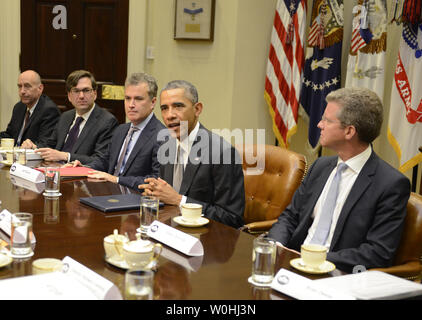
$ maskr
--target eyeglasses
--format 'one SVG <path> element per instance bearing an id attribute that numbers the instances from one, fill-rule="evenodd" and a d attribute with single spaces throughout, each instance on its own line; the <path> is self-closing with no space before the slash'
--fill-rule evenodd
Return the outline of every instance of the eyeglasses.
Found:
<path id="1" fill-rule="evenodd" d="M 91 88 L 87 88 L 81 89 L 73 88 L 70 90 L 73 95 L 80 95 L 81 92 L 85 95 L 91 94 L 93 91 L 93 89 Z"/>

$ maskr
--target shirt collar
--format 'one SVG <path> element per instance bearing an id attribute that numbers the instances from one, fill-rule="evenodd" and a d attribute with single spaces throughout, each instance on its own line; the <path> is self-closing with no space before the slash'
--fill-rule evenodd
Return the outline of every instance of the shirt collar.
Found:
<path id="1" fill-rule="evenodd" d="M 352 158 L 345 161 L 348 167 L 358 174 L 359 174 L 365 164 L 370 157 L 372 150 L 371 145 L 369 145 L 364 151 L 357 155 Z M 338 161 L 337 165 L 343 161 L 339 158 Z"/>
<path id="2" fill-rule="evenodd" d="M 137 125 L 131 124 L 131 127 L 135 127 L 139 129 L 139 131 L 142 131 L 144 129 L 151 119 L 153 115 L 153 112 L 151 112 L 148 117 L 143 120 L 142 122 Z"/>

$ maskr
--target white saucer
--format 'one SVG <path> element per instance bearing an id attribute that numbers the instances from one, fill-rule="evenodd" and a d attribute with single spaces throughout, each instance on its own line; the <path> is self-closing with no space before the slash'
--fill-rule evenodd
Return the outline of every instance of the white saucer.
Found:
<path id="1" fill-rule="evenodd" d="M 10 264 L 13 260 L 12 258 L 7 255 L 3 254 L 0 254 L 0 268 L 4 267 Z"/>
<path id="2" fill-rule="evenodd" d="M 252 277 L 251 275 L 248 279 L 248 282 L 254 285 L 254 286 L 263 287 L 271 287 L 272 282 L 271 284 L 271 282 L 267 284 L 264 284 L 256 282 L 252 279 Z"/>
<path id="3" fill-rule="evenodd" d="M 105 261 L 110 264 L 121 269 L 125 269 L 126 270 L 130 269 L 130 267 L 124 259 L 120 260 L 112 258 L 106 258 L 105 256 Z M 145 268 L 154 270 L 157 266 L 157 261 L 153 261 L 155 262 L 148 264 Z"/>
<path id="4" fill-rule="evenodd" d="M 127 263 L 124 259 L 119 260 L 115 259 L 113 257 L 111 258 L 105 258 L 105 261 L 110 264 L 116 267 L 123 269 L 129 269 L 129 265 Z"/>
<path id="5" fill-rule="evenodd" d="M 44 191 L 43 196 L 48 197 L 58 197 L 63 195 L 60 193 L 49 193 L 45 192 Z"/>
<path id="6" fill-rule="evenodd" d="M 209 221 L 208 219 L 204 217 L 200 217 L 196 222 L 189 222 L 185 220 L 184 220 L 182 216 L 177 216 L 173 218 L 173 221 L 185 227 L 200 227 L 205 225 L 209 223 Z"/>
<path id="7" fill-rule="evenodd" d="M 305 265 L 302 260 L 301 258 L 291 259 L 290 263 L 294 268 L 303 272 L 313 274 L 324 274 L 332 271 L 336 269 L 335 265 L 332 263 L 328 261 L 326 261 L 321 265 L 317 268 L 313 268 Z"/>

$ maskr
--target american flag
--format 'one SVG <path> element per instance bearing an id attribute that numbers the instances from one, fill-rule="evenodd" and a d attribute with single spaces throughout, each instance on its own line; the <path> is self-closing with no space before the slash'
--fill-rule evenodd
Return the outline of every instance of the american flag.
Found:
<path id="1" fill-rule="evenodd" d="M 300 92 L 304 62 L 304 57 L 306 21 L 306 10 L 307 12 L 306 0 L 278 0 L 275 15 L 271 39 L 270 50 L 267 68 L 265 86 L 265 96 L 273 121 L 273 127 L 274 133 L 280 145 L 287 148 L 290 136 L 296 132 L 298 115 Z"/>
<path id="2" fill-rule="evenodd" d="M 351 52 L 354 54 L 372 40 L 373 36 L 370 30 L 368 29 L 362 29 L 361 26 L 361 20 L 357 18 L 358 23 L 356 23 L 356 27 L 354 28 L 352 33 L 351 48 Z"/>

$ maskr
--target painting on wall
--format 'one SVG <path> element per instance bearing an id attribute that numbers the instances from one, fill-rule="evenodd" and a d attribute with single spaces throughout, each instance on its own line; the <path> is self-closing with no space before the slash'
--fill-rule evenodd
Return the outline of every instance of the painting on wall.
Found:
<path id="1" fill-rule="evenodd" d="M 204 40 L 213 41 L 214 33 L 215 0 L 176 0 L 175 13 L 174 39 L 179 40 L 185 39 L 192 40 Z"/>

